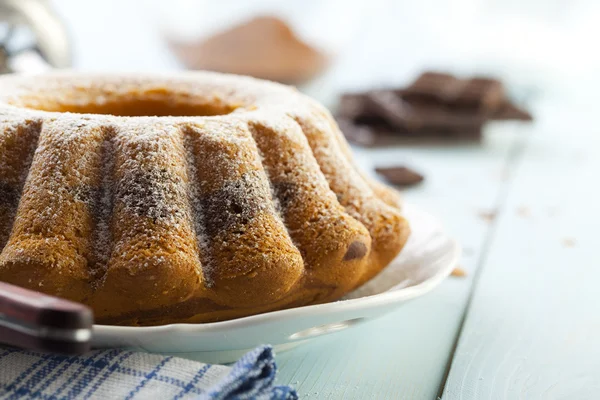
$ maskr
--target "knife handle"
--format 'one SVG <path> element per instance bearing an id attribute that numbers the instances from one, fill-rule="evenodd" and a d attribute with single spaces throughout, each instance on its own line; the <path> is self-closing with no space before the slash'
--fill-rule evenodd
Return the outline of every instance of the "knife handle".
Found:
<path id="1" fill-rule="evenodd" d="M 0 281 L 0 342 L 24 348 L 64 353 L 79 354 L 89 350 L 93 323 L 93 313 L 89 308 L 81 304 L 59 298 L 5 283 Z"/>

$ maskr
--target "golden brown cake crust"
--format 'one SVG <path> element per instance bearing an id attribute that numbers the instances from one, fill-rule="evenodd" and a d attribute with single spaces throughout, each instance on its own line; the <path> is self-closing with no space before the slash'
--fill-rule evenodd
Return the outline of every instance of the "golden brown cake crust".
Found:
<path id="1" fill-rule="evenodd" d="M 327 110 L 290 87 L 245 77 L 203 72 L 167 76 L 85 75 L 69 72 L 57 72 L 39 76 L 4 76 L 0 80 L 0 280 L 89 304 L 94 310 L 97 322 L 134 325 L 216 321 L 289 307 L 335 300 L 377 274 L 398 254 L 410 232 L 392 189 L 366 180 L 352 163 L 350 151 Z"/>

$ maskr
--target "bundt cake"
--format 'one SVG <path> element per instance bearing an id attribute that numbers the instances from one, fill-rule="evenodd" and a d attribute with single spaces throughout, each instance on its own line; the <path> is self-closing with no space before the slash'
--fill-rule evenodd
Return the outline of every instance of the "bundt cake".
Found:
<path id="1" fill-rule="evenodd" d="M 0 280 L 91 305 L 97 323 L 135 325 L 219 321 L 273 310 L 336 300 L 377 274 L 401 251 L 410 230 L 400 211 L 396 192 L 367 179 L 354 167 L 349 148 L 330 114 L 323 107 L 290 87 L 245 77 L 202 72 L 165 76 L 84 75 L 70 72 L 56 72 L 37 76 L 5 76 L 0 78 Z"/>

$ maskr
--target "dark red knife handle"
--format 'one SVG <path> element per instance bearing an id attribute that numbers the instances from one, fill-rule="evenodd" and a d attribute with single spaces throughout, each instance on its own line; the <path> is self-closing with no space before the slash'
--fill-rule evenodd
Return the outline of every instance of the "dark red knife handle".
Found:
<path id="1" fill-rule="evenodd" d="M 26 333 L 10 329 L 0 325 L 0 343 L 25 349 L 56 353 L 68 354 L 73 355 L 78 355 L 86 353 L 91 350 L 91 343 L 89 340 L 85 341 L 76 341 L 62 340 L 33 336 Z"/>
<path id="2" fill-rule="evenodd" d="M 86 345 L 80 336 L 75 335 L 76 330 L 91 330 L 93 323 L 93 314 L 91 309 L 81 304 L 59 298 L 9 284 L 0 281 L 0 316 L 11 323 L 20 324 L 32 329 L 59 332 L 60 339 L 56 336 L 46 337 L 27 335 L 27 329 L 19 331 L 6 326 L 0 327 L 0 341 L 22 347 L 54 351 L 65 352 L 62 347 L 70 344 L 77 353 L 81 347 L 89 349 L 89 338 Z"/>

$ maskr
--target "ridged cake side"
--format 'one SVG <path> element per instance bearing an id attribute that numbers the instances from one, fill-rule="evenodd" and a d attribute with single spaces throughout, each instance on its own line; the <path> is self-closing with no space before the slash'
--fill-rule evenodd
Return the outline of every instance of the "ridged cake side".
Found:
<path id="1" fill-rule="evenodd" d="M 26 120 L 5 118 L 0 127 L 0 249 L 4 248 L 10 234 L 22 192 L 23 186 L 29 170 L 41 128 L 41 120 Z"/>
<path id="2" fill-rule="evenodd" d="M 370 254 L 369 270 L 359 280 L 360 285 L 374 276 L 392 261 L 407 240 L 410 231 L 407 222 L 402 216 L 398 208 L 387 203 L 373 191 L 372 187 L 357 170 L 340 144 L 340 140 L 332 128 L 327 111 L 315 104 L 303 113 L 297 113 L 293 116 L 299 123 L 326 178 L 332 191 L 337 195 L 338 200 L 348 213 L 361 222 L 369 231 L 372 241 L 372 248 Z"/>
<path id="3" fill-rule="evenodd" d="M 23 111 L 24 117 L 10 107 L 0 119 L 0 280 L 86 303 L 93 307 L 97 322 L 137 325 L 221 320 L 288 307 L 335 300 L 377 274 L 399 253 L 410 231 L 399 210 L 393 190 L 369 181 L 355 168 L 349 149 L 328 112 L 307 98 L 279 85 L 273 86 L 277 104 L 264 105 L 261 98 L 251 99 L 256 105 L 219 117 L 115 117 L 102 115 Z M 215 101 L 227 105 L 226 98 Z"/>

